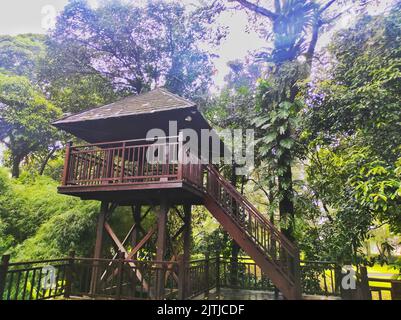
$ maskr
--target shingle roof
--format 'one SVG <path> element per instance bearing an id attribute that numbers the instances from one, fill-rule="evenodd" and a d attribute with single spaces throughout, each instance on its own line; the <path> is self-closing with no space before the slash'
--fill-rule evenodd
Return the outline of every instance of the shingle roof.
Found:
<path id="1" fill-rule="evenodd" d="M 194 107 L 195 103 L 180 97 L 162 88 L 159 88 L 143 94 L 134 96 L 130 96 L 113 103 L 69 116 L 55 122 L 55 125 L 59 124 L 92 120 L 97 120 L 102 119 L 136 115 L 137 114 L 144 114 L 177 109 Z"/>

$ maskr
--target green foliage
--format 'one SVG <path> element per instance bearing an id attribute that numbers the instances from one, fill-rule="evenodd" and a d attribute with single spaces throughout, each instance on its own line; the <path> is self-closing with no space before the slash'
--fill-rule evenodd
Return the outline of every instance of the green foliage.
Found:
<path id="1" fill-rule="evenodd" d="M 272 81 L 264 80 L 259 80 L 259 90 L 257 104 L 257 109 L 260 110 L 260 115 L 254 119 L 253 124 L 260 129 L 258 142 L 260 146 L 260 155 L 271 162 L 278 175 L 282 176 L 286 167 L 291 164 L 292 156 L 284 158 L 282 162 L 277 160 L 289 151 L 294 149 L 296 142 L 295 137 L 288 133 L 296 131 L 299 123 L 298 113 L 302 104 L 298 101 L 291 102 L 287 101 L 278 102 L 274 96 L 281 94 L 275 90 L 278 90 L 278 84 Z"/>
<path id="2" fill-rule="evenodd" d="M 0 218 L 1 222 L 0 235 L 1 254 L 8 252 L 13 253 L 13 259 L 24 260 L 39 258 L 48 258 L 58 256 L 66 256 L 69 250 L 75 249 L 80 255 L 90 255 L 94 239 L 94 228 L 96 224 L 96 214 L 98 210 L 98 203 L 89 201 L 84 201 L 74 198 L 57 194 L 56 188 L 58 183 L 50 178 L 32 175 L 24 172 L 18 180 L 10 179 L 9 174 L 4 168 L 0 168 L 0 185 L 5 187 L 1 189 L 0 200 Z"/>
<path id="3" fill-rule="evenodd" d="M 179 2 L 167 3 L 160 1 L 149 1 L 144 7 L 117 1 L 102 3 L 99 8 L 93 9 L 84 1 L 71 1 L 65 8 L 59 18 L 55 29 L 50 38 L 49 58 L 52 62 L 51 68 L 55 68 L 58 73 L 50 72 L 53 76 L 67 78 L 73 75 L 98 75 L 109 80 L 117 91 L 139 93 L 164 84 L 170 90 L 185 96 L 194 96 L 202 94 L 209 87 L 212 71 L 209 53 L 199 47 L 202 41 L 214 42 L 222 36 L 219 31 L 217 35 L 208 29 L 214 17 L 197 11 L 189 13 Z"/>
<path id="4" fill-rule="evenodd" d="M 366 258 L 361 250 L 364 241 L 372 235 L 371 231 L 383 224 L 388 224 L 392 232 L 401 232 L 400 198 L 400 125 L 401 121 L 399 109 L 400 94 L 401 38 L 400 11 L 396 8 L 386 17 L 363 17 L 353 27 L 338 34 L 330 47 L 334 63 L 322 80 L 311 90 L 310 105 L 305 118 L 303 138 L 309 145 L 309 161 L 307 169 L 308 182 L 297 205 L 307 213 L 300 223 L 299 229 L 302 248 L 310 258 L 331 258 L 337 261 L 358 261 Z M 383 241 L 383 254 L 389 254 L 391 250 Z"/>
<path id="5" fill-rule="evenodd" d="M 33 34 L 25 34 L 21 35 L 13 36 L 4 35 L 0 36 L 0 72 L 4 70 L 13 74 L 26 77 L 33 81 L 37 80 L 37 74 L 39 61 L 44 58 L 45 52 L 45 36 Z"/>
<path id="6" fill-rule="evenodd" d="M 52 217 L 40 226 L 35 235 L 29 238 L 20 245 L 15 248 L 15 259 L 20 260 L 27 259 L 28 256 L 31 259 L 44 259 L 52 257 L 60 257 L 67 256 L 70 250 L 75 250 L 78 256 L 91 256 L 93 251 L 93 246 L 95 237 L 96 219 L 96 214 L 98 211 L 98 204 L 89 202 L 81 204 L 61 213 L 54 212 Z"/>
<path id="7" fill-rule="evenodd" d="M 400 204 L 401 200 L 401 114 L 400 110 L 401 56 L 401 18 L 399 5 L 387 16 L 363 17 L 352 28 L 338 32 L 329 47 L 330 65 L 325 65 L 313 75 L 318 81 L 309 83 L 312 58 L 319 32 L 337 19 L 339 13 L 314 1 L 275 1 L 274 11 L 266 15 L 272 27 L 265 30 L 264 37 L 273 39 L 273 48 L 244 62 L 238 60 L 229 62 L 230 71 L 221 94 L 207 101 L 204 112 L 214 128 L 255 128 L 258 143 L 256 153 L 256 169 L 249 177 L 245 192 L 251 195 L 251 202 L 269 205 L 268 212 L 273 222 L 278 211 L 281 215 L 281 227 L 286 229 L 290 226 L 284 217 L 297 213 L 296 236 L 304 257 L 311 260 L 333 260 L 346 263 L 366 260 L 362 246 L 383 223 L 389 226 L 389 232 L 401 232 Z M 92 252 L 98 203 L 60 195 L 56 191 L 64 160 L 56 151 L 59 140 L 63 140 L 49 124 L 63 112 L 79 112 L 93 106 L 108 103 L 129 93 L 137 94 L 163 84 L 172 91 L 188 97 L 198 97 L 205 93 L 211 84 L 212 69 L 211 54 L 202 48 L 201 43 L 216 44 L 225 34 L 218 28 L 212 30 L 215 20 L 214 12 L 203 10 L 188 11 L 178 2 L 149 1 L 144 7 L 117 1 L 106 1 L 95 9 L 80 0 L 73 0 L 67 5 L 58 20 L 56 28 L 48 37 L 34 35 L 0 36 L 0 139 L 7 144 L 5 164 L 12 166 L 14 176 L 18 176 L 19 163 L 23 160 L 25 170 L 18 179 L 10 179 L 8 170 L 0 167 L 0 254 L 10 252 L 16 261 L 64 256 L 73 248 L 80 256 L 90 256 Z M 198 254 L 213 253 L 217 250 L 227 257 L 231 254 L 231 239 L 203 209 L 195 209 L 193 221 L 193 253 Z M 119 236 L 125 234 L 133 219 L 129 208 L 119 208 L 110 221 Z M 379 243 L 382 253 L 376 259 L 383 263 L 393 247 L 384 237 Z M 174 234 L 180 227 L 181 221 L 178 217 L 169 219 L 168 228 Z M 146 229 L 153 225 L 155 217 L 151 215 L 142 223 Z M 313 274 L 311 288 L 319 285 L 317 274 Z M 301 180 L 295 180 L 292 173 L 301 171 Z M 299 93 L 305 87 L 304 97 Z"/>
<path id="8" fill-rule="evenodd" d="M 64 167 L 64 154 L 62 154 L 62 155 L 50 160 L 45 168 L 44 173 L 44 175 L 49 177 L 53 179 L 55 181 L 59 181 L 62 176 L 63 171 Z"/>
<path id="9" fill-rule="evenodd" d="M 250 112 L 250 108 L 254 103 L 253 91 L 245 87 L 240 87 L 235 90 L 225 89 L 217 96 L 209 100 L 203 111 L 207 119 L 214 124 L 214 128 L 219 129 L 224 129 L 231 128 L 229 129 L 249 128 L 252 117 L 252 113 Z"/>
<path id="10" fill-rule="evenodd" d="M 303 154 L 298 142 L 300 129 L 300 111 L 303 104 L 294 94 L 293 89 L 297 82 L 307 76 L 308 72 L 306 65 L 296 62 L 288 62 L 281 65 L 274 73 L 270 73 L 263 79 L 259 80 L 257 89 L 255 113 L 253 124 L 256 128 L 257 144 L 257 155 L 260 165 L 258 169 L 262 185 L 268 186 L 271 210 L 279 209 L 281 227 L 286 230 L 289 237 L 293 237 L 294 211 L 294 202 L 292 168 L 295 159 Z"/>
<path id="11" fill-rule="evenodd" d="M 43 68 L 41 76 L 44 81 L 47 78 L 58 77 L 52 81 L 48 89 L 50 96 L 50 100 L 56 105 L 63 110 L 64 113 L 77 113 L 90 108 L 106 104 L 116 100 L 117 96 L 113 89 L 112 85 L 109 81 L 98 74 L 88 75 L 71 75 L 67 77 L 60 77 L 57 70 L 55 75 L 51 76 L 47 73 L 56 71 Z M 46 68 L 50 68 L 47 65 Z"/>
<path id="12" fill-rule="evenodd" d="M 376 153 L 393 162 L 398 158 L 397 149 L 401 142 L 400 134 L 401 116 L 399 110 L 399 102 L 401 98 L 401 51 L 400 47 L 401 29 L 399 7 L 396 7 L 388 17 L 364 17 L 351 29 L 339 33 L 329 48 L 334 61 L 339 61 L 330 70 L 326 80 L 319 82 L 312 96 L 313 112 L 309 113 L 311 133 L 313 138 L 318 136 L 328 142 L 336 140 L 339 134 L 349 136 L 356 135 L 364 137 L 364 143 L 372 148 Z"/>
<path id="13" fill-rule="evenodd" d="M 13 168 L 13 176 L 19 176 L 19 164 L 26 156 L 35 151 L 45 148 L 56 140 L 57 136 L 55 128 L 51 127 L 50 122 L 61 116 L 61 111 L 56 107 L 46 100 L 45 96 L 38 91 L 25 77 L 0 74 L 0 138 L 10 150 L 10 155 Z"/>

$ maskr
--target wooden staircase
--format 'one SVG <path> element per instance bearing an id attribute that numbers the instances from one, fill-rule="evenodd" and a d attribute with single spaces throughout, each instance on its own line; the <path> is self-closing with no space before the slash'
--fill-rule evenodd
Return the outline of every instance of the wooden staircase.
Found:
<path id="1" fill-rule="evenodd" d="M 296 246 L 292 243 L 266 218 L 217 171 L 211 164 L 206 167 L 206 184 L 204 188 L 205 193 L 204 200 L 205 206 L 243 250 L 251 257 L 287 299 L 301 299 L 301 295 L 299 265 L 299 252 Z"/>

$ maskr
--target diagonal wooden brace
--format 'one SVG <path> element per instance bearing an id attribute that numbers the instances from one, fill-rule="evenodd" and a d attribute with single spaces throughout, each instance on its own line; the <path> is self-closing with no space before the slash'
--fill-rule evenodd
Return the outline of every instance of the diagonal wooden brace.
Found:
<path id="1" fill-rule="evenodd" d="M 116 235 L 113 231 L 109 224 L 105 221 L 104 227 L 107 232 L 116 245 L 119 250 L 124 253 L 124 255 L 125 259 L 130 260 L 129 255 L 125 248 Z M 150 291 L 149 290 L 149 286 L 143 277 L 141 273 L 136 265 L 133 261 L 128 261 L 130 262 L 127 262 L 129 266 L 135 270 L 135 274 L 139 282 L 143 283 L 143 287 L 146 292 Z M 143 245 L 146 241 L 142 244 Z"/>

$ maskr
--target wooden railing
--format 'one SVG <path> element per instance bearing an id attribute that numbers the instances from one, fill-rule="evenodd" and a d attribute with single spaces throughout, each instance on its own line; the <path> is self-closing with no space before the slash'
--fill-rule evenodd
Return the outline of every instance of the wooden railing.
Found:
<path id="1" fill-rule="evenodd" d="M 40 300 L 74 296 L 85 298 L 138 299 L 177 299 L 179 295 L 179 282 L 184 283 L 180 279 L 184 274 L 178 263 L 169 261 L 155 261 L 115 259 L 105 259 L 77 258 L 73 257 L 63 259 L 10 263 L 3 258 L 0 268 L 0 300 Z M 94 274 L 101 275 L 102 279 L 96 282 L 96 286 L 91 285 Z"/>
<path id="2" fill-rule="evenodd" d="M 266 275 L 256 263 L 249 258 L 241 257 L 237 260 L 225 259 L 221 259 L 220 266 L 220 286 L 229 288 L 254 290 L 269 291 L 274 292 L 274 286 L 270 279 Z"/>
<path id="3" fill-rule="evenodd" d="M 286 279 L 294 286 L 299 279 L 299 253 L 297 248 L 265 217 L 242 195 L 211 165 L 206 165 L 206 191 L 240 227 L 246 235 L 253 241 L 255 245 L 275 266 Z"/>
<path id="4" fill-rule="evenodd" d="M 182 261 L 165 261 L 141 260 L 78 258 L 72 254 L 69 258 L 25 262 L 9 263 L 9 255 L 3 256 L 0 266 L 0 300 L 42 300 L 46 299 L 78 297 L 85 298 L 122 299 L 182 299 L 191 298 L 201 294 L 207 295 L 210 290 L 217 286 L 218 258 L 208 258 L 190 261 L 186 266 Z M 93 281 L 95 276 L 97 280 Z"/>
<path id="5" fill-rule="evenodd" d="M 177 263 L 168 261 L 157 261 L 114 259 L 115 260 L 105 259 L 76 258 L 72 269 L 71 286 L 71 295 L 79 296 L 97 297 L 119 299 L 178 299 L 178 277 L 176 276 L 179 272 Z M 91 281 L 94 273 L 102 277 L 96 282 L 96 286 L 91 286 Z"/>
<path id="6" fill-rule="evenodd" d="M 372 301 L 373 300 L 401 300 L 401 280 L 392 279 L 386 278 L 372 277 L 368 277 L 369 284 L 369 288 Z"/>
<path id="7" fill-rule="evenodd" d="M 218 255 L 212 258 L 207 256 L 203 259 L 193 260 L 185 265 L 182 260 L 176 261 L 162 261 L 78 258 L 72 254 L 67 258 L 24 262 L 10 263 L 8 255 L 2 257 L 2 261 L 0 265 L 0 300 L 38 300 L 68 298 L 72 296 L 84 298 L 137 299 L 190 299 L 201 295 L 207 297 L 211 291 L 219 296 L 221 288 L 267 291 L 272 293 L 273 298 L 274 285 L 260 267 L 250 257 L 238 257 L 237 261 L 229 257 L 224 258 Z M 340 266 L 334 262 L 311 261 L 301 261 L 301 281 L 302 293 L 312 295 L 340 296 L 345 299 L 361 299 L 361 294 L 349 294 L 340 288 L 342 279 Z M 401 280 L 377 278 L 369 278 L 370 289 L 373 299 L 400 299 Z M 100 277 L 95 286 L 91 285 L 94 273 Z"/>
<path id="8" fill-rule="evenodd" d="M 197 156 L 185 149 L 183 142 L 176 137 L 167 137 L 164 142 L 156 142 L 152 140 L 134 140 L 110 142 L 79 146 L 73 146 L 70 142 L 66 147 L 66 152 L 62 186 L 92 186 L 114 184 L 132 184 L 163 183 L 175 181 L 186 181 L 198 187 L 202 187 L 202 166 Z"/>
<path id="9" fill-rule="evenodd" d="M 301 278 L 302 292 L 305 294 L 317 295 L 334 296 L 341 296 L 341 281 L 342 277 L 340 265 L 334 262 L 314 261 L 302 261 L 300 266 L 301 274 Z"/>
<path id="10" fill-rule="evenodd" d="M 56 259 L 36 261 L 25 262 L 9 263 L 9 254 L 2 257 L 2 263 L 0 266 L 0 300 L 43 300 L 56 298 L 68 294 L 67 285 L 70 273 L 70 259 Z"/>
<path id="11" fill-rule="evenodd" d="M 208 295 L 210 290 L 216 287 L 218 282 L 218 273 L 220 269 L 219 258 L 215 257 L 216 258 L 208 258 L 190 261 L 187 272 L 188 276 L 187 298 L 191 298 L 201 294 Z"/>

